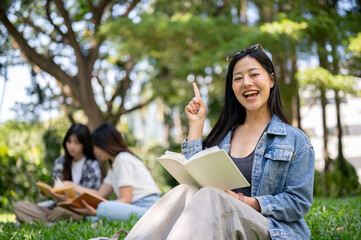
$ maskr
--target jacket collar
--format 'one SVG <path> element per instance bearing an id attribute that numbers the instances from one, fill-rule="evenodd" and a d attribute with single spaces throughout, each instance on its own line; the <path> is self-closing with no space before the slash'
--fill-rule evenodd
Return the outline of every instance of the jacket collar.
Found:
<path id="1" fill-rule="evenodd" d="M 267 132 L 268 134 L 279 135 L 287 135 L 286 128 L 286 124 L 281 121 L 276 115 L 273 115 L 273 116 L 269 125 Z"/>

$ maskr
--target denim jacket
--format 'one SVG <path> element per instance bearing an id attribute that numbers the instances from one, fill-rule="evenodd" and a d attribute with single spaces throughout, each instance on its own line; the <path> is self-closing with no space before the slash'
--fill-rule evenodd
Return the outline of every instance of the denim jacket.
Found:
<path id="1" fill-rule="evenodd" d="M 255 153 L 252 171 L 252 180 L 251 193 L 258 201 L 261 207 L 261 213 L 270 220 L 269 232 L 272 239 L 310 239 L 311 235 L 309 229 L 304 220 L 304 217 L 312 204 L 313 198 L 313 190 L 315 159 L 314 150 L 308 137 L 300 130 L 282 122 L 278 117 L 274 115 L 267 130 L 262 135 L 255 149 Z M 190 141 L 186 141 L 182 143 L 182 152 L 188 159 L 196 153 L 202 150 L 202 139 L 197 139 Z M 229 155 L 232 129 L 224 138 L 219 145 L 220 150 L 224 148 Z"/>

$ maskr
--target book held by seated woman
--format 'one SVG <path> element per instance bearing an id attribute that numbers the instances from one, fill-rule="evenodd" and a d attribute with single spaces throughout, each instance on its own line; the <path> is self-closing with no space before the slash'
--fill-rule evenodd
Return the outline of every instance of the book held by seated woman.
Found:
<path id="1" fill-rule="evenodd" d="M 251 186 L 229 156 L 224 149 L 220 150 L 218 146 L 215 146 L 199 152 L 187 160 L 184 155 L 176 152 L 166 151 L 165 154 L 157 159 L 164 168 L 181 184 L 187 184 L 199 188 L 207 186 L 215 187 L 224 190 L 240 188 Z"/>

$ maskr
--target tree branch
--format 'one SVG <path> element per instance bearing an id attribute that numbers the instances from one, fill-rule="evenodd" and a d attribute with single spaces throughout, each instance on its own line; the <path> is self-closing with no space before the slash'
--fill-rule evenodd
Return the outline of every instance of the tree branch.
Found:
<path id="1" fill-rule="evenodd" d="M 44 29 L 34 24 L 34 22 L 28 17 L 26 18 L 21 15 L 18 13 L 14 14 L 18 17 L 18 20 L 23 22 L 29 25 L 36 33 L 37 36 L 40 32 L 41 33 L 47 36 L 51 39 L 52 42 L 59 43 L 64 43 L 63 41 L 59 41 L 53 38 L 53 36 L 48 34 Z"/>
<path id="2" fill-rule="evenodd" d="M 62 36 L 62 41 L 60 41 L 66 44 L 70 44 L 68 40 L 66 40 L 65 35 L 60 29 L 53 21 L 50 14 L 50 2 L 53 0 L 47 0 L 46 5 L 46 12 L 47 18 L 50 23 L 58 33 Z"/>
<path id="3" fill-rule="evenodd" d="M 97 4 L 99 5 L 94 6 L 90 0 L 88 0 L 88 3 L 91 9 L 93 15 L 92 20 L 95 26 L 94 27 L 94 34 L 91 45 L 92 45 L 91 50 L 90 50 L 88 59 L 91 66 L 93 66 L 98 57 L 99 53 L 99 49 L 101 45 L 104 41 L 104 38 L 99 38 L 98 40 L 96 39 L 98 30 L 101 23 L 101 18 L 107 5 L 112 1 L 110 0 L 102 0 Z"/>
<path id="4" fill-rule="evenodd" d="M 72 23 L 68 13 L 64 6 L 64 4 L 62 0 L 55 0 L 56 6 L 57 6 L 60 13 L 63 18 L 68 31 L 67 31 L 66 35 L 68 38 L 71 46 L 73 47 L 75 55 L 76 55 L 77 61 L 84 58 L 83 54 L 82 54 L 80 46 L 77 41 L 76 38 L 75 34 L 72 27 Z"/>
<path id="5" fill-rule="evenodd" d="M 29 46 L 27 42 L 14 26 L 9 20 L 6 15 L 6 14 L 2 8 L 0 8 L 0 20 L 4 25 L 9 33 L 14 39 L 18 46 L 22 51 L 28 60 L 39 66 L 42 69 L 59 80 L 69 85 L 73 86 L 74 84 L 72 77 L 70 76 L 64 71 L 54 62 L 52 58 L 49 58 L 37 53 L 31 46 Z"/>
<path id="6" fill-rule="evenodd" d="M 121 98 L 121 104 L 118 109 L 118 110 L 124 108 L 125 96 L 128 89 L 130 88 L 131 84 L 130 73 L 132 70 L 134 66 L 134 62 L 133 59 L 129 59 L 125 65 L 124 70 L 126 71 L 126 75 L 119 81 L 111 98 L 107 103 L 108 109 L 107 113 L 110 115 L 114 101 L 115 101 L 116 97 L 120 96 Z"/>
<path id="7" fill-rule="evenodd" d="M 129 13 L 133 10 L 140 0 L 133 0 L 128 7 L 125 12 L 122 16 L 123 17 L 128 16 Z"/>
<path id="8" fill-rule="evenodd" d="M 116 114 L 115 114 L 110 117 L 109 118 L 109 122 L 117 122 L 121 115 L 129 113 L 133 111 L 137 110 L 146 106 L 150 103 L 156 99 L 156 96 L 154 95 L 151 97 L 146 101 L 137 105 L 127 110 L 123 108 L 119 108 Z"/>
<path id="9" fill-rule="evenodd" d="M 19 20 L 31 26 L 37 34 L 42 33 L 45 35 L 47 35 L 47 34 L 43 29 L 38 26 L 37 26 L 33 23 L 29 17 L 24 17 L 18 13 L 14 14 L 17 16 L 18 20 Z"/>
<path id="10" fill-rule="evenodd" d="M 110 0 L 101 0 L 100 2 L 99 0 L 98 6 L 97 4 L 94 8 L 94 11 L 92 11 L 93 15 L 93 23 L 95 24 L 95 28 L 97 28 L 100 24 L 101 18 L 107 5 L 112 1 Z M 87 2 L 91 2 L 90 0 Z"/>

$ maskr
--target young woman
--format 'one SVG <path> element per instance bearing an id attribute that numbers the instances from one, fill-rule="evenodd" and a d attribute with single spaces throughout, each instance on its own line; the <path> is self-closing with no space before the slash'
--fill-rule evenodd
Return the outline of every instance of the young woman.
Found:
<path id="1" fill-rule="evenodd" d="M 125 239 L 310 239 L 310 232 L 303 218 L 311 206 L 313 197 L 314 163 L 314 151 L 309 139 L 302 131 L 289 125 L 283 113 L 280 96 L 273 65 L 259 43 L 232 55 L 226 60 L 231 60 L 228 69 L 226 83 L 224 107 L 216 124 L 206 139 L 202 141 L 203 126 L 206 116 L 206 106 L 200 96 L 197 86 L 193 84 L 195 95 L 185 109 L 190 125 L 188 138 L 182 145 L 182 151 L 188 158 L 205 148 L 217 145 L 222 149 L 226 150 L 250 183 L 252 187 L 224 191 L 210 187 L 204 187 L 199 190 L 185 185 L 177 186 L 163 197 L 141 218 Z"/>
<path id="2" fill-rule="evenodd" d="M 96 210 L 85 202 L 83 202 L 86 208 L 74 210 L 83 215 L 96 216 L 99 218 L 107 218 L 113 220 L 128 220 L 132 214 L 139 217 L 143 215 L 160 197 L 161 192 L 156 185 L 150 173 L 138 157 L 131 152 L 125 143 L 122 136 L 112 124 L 103 124 L 96 129 L 92 135 L 95 147 L 94 150 L 98 159 L 104 161 L 109 161 L 110 167 L 105 178 L 98 191 L 77 185 L 71 182 L 66 182 L 63 184 L 73 186 L 74 190 L 80 194 L 86 191 L 93 193 L 101 197 L 106 198 L 114 191 L 117 197 L 116 201 L 108 201 L 100 203 Z"/>
<path id="3" fill-rule="evenodd" d="M 68 130 L 63 141 L 63 146 L 65 154 L 56 159 L 53 169 L 53 178 L 58 178 L 61 180 L 67 180 L 83 186 L 94 189 L 98 189 L 102 179 L 100 166 L 94 155 L 93 149 L 93 145 L 88 127 L 82 124 L 73 124 Z M 14 210 L 18 220 L 21 222 L 31 222 L 34 220 L 41 221 L 45 223 L 53 222 L 60 217 L 73 217 L 74 220 L 78 220 L 83 217 L 58 207 L 56 207 L 56 201 L 50 201 L 42 202 L 37 204 L 26 201 L 19 201 L 16 205 Z M 54 198 L 63 201 L 67 200 L 67 196 L 53 193 Z"/>

